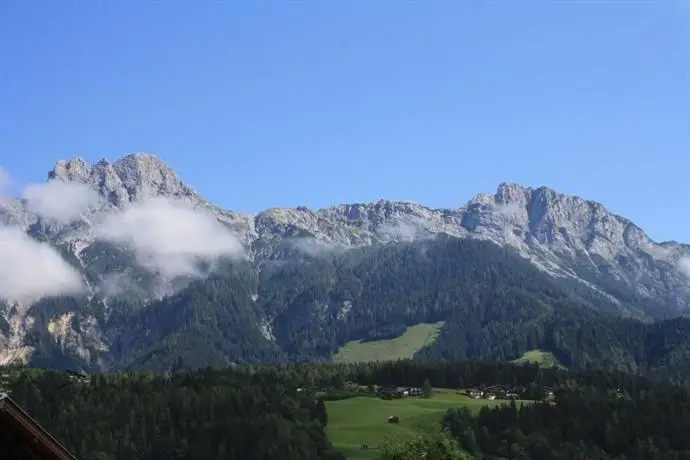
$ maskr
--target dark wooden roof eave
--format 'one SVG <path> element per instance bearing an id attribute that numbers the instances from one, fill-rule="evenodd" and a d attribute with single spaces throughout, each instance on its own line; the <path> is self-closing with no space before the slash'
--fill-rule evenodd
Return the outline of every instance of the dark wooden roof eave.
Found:
<path id="1" fill-rule="evenodd" d="M 0 393 L 0 412 L 4 412 L 10 416 L 23 431 L 38 441 L 46 452 L 52 456 L 48 457 L 57 460 L 79 460 L 73 455 L 27 413 L 5 393 Z"/>

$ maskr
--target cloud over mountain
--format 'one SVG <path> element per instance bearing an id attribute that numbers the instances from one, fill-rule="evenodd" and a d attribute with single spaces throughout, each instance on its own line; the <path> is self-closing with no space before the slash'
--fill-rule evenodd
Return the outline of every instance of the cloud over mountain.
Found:
<path id="1" fill-rule="evenodd" d="M 78 183 L 64 182 L 57 180 L 52 180 L 42 184 L 30 184 L 25 188 L 23 197 L 26 201 L 27 210 L 42 217 L 56 220 L 62 223 L 69 223 L 77 220 L 90 209 L 97 206 L 99 199 L 97 193 L 86 185 Z"/>
<path id="2" fill-rule="evenodd" d="M 690 278 L 690 257 L 684 257 L 680 259 L 679 263 L 681 271 L 689 278 Z"/>
<path id="3" fill-rule="evenodd" d="M 106 214 L 94 227 L 96 238 L 125 246 L 135 252 L 138 261 L 142 266 L 155 271 L 162 276 L 170 279 L 180 276 L 197 276 L 201 274 L 198 267 L 199 262 L 213 263 L 220 258 L 227 257 L 235 258 L 244 256 L 244 249 L 235 235 L 212 216 L 192 208 L 184 202 L 158 197 L 139 203 L 134 203 L 117 212 Z"/>
<path id="4" fill-rule="evenodd" d="M 43 297 L 77 293 L 82 291 L 84 287 L 80 275 L 74 268 L 64 261 L 58 252 L 47 244 L 40 243 L 27 236 L 21 229 L 13 227 L 0 227 L 0 298 L 11 302 L 14 301 L 28 303 L 38 300 Z"/>

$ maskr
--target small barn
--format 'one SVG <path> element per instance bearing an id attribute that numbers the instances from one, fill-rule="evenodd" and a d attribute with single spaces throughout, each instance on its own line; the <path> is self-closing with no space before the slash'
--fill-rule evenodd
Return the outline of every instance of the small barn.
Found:
<path id="1" fill-rule="evenodd" d="M 32 418 L 5 393 L 0 393 L 0 459 L 45 460 L 78 460 L 74 456 Z"/>

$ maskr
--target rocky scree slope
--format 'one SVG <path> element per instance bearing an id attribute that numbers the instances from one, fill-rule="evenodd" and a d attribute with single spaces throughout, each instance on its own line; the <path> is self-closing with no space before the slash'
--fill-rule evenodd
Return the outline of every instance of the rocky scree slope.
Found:
<path id="1" fill-rule="evenodd" d="M 282 359 L 285 347 L 274 347 L 276 330 L 286 338 L 298 333 L 300 317 L 312 315 L 289 308 L 282 311 L 257 301 L 262 283 L 279 283 L 291 277 L 275 268 L 281 263 L 302 264 L 302 278 L 316 258 L 344 258 L 350 251 L 381 247 L 390 243 L 434 243 L 439 236 L 488 241 L 513 250 L 544 275 L 593 293 L 592 306 L 604 305 L 625 315 L 643 318 L 662 318 L 686 313 L 690 302 L 690 285 L 679 261 L 690 255 L 690 247 L 673 242 L 656 243 L 630 221 L 612 213 L 598 203 L 558 193 L 545 187 L 534 188 L 502 183 L 494 195 L 481 194 L 457 209 L 432 209 L 416 203 L 382 200 L 371 203 L 345 204 L 319 210 L 300 207 L 293 209 L 271 209 L 255 214 L 238 213 L 214 206 L 181 181 L 171 168 L 152 154 L 130 154 L 111 164 L 104 160 L 92 165 L 79 158 L 58 162 L 48 176 L 49 182 L 84 185 L 98 196 L 75 219 L 61 220 L 35 211 L 26 199 L 3 199 L 0 203 L 0 224 L 19 228 L 35 239 L 53 245 L 82 275 L 89 292 L 40 310 L 41 302 L 32 307 L 8 298 L 0 308 L 0 362 L 28 358 L 37 351 L 50 356 L 45 340 L 31 339 L 31 332 L 40 326 L 61 353 L 66 351 L 84 361 L 106 366 L 113 347 L 114 330 L 124 331 L 120 310 L 141 308 L 150 302 L 185 288 L 205 289 L 229 279 L 252 299 L 251 306 L 227 305 L 226 320 L 243 326 L 229 328 L 249 340 L 266 339 L 265 359 Z M 167 276 L 142 262 L 125 242 L 102 241 L 94 229 L 102 217 L 160 199 L 173 201 L 212 217 L 235 235 L 243 249 L 243 257 L 230 261 L 222 257 L 205 264 L 204 276 Z M 319 292 L 302 293 L 301 305 L 324 305 Z M 126 288 L 113 291 L 106 288 L 112 280 L 128 283 Z M 340 323 L 347 323 L 347 303 L 339 306 Z M 153 307 L 148 317 L 152 322 L 161 313 Z M 213 340 L 233 342 L 232 337 L 219 337 Z M 113 305 L 123 307 L 113 316 Z M 16 312 L 28 309 L 28 313 L 18 317 Z M 223 290 L 216 286 L 209 295 Z M 157 345 L 149 340 L 147 350 Z M 139 332 L 151 336 L 151 329 Z"/>

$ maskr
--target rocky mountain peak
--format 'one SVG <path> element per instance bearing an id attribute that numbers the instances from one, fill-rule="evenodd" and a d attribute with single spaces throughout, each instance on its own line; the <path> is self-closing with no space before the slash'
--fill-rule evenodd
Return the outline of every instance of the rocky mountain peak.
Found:
<path id="1" fill-rule="evenodd" d="M 81 157 L 75 157 L 68 160 L 59 160 L 53 169 L 48 174 L 48 179 L 51 180 L 55 179 L 64 181 L 85 182 L 87 181 L 89 175 L 90 165 Z"/>
<path id="2" fill-rule="evenodd" d="M 531 195 L 533 191 L 533 189 L 525 187 L 519 184 L 513 183 L 501 183 L 498 187 L 496 193 L 493 198 L 497 204 L 503 204 L 505 205 L 513 203 L 524 205 Z"/>
<path id="3" fill-rule="evenodd" d="M 142 153 L 134 153 L 125 156 L 115 162 L 113 167 L 129 194 L 130 201 L 137 201 L 152 196 L 165 196 L 179 198 L 184 198 L 196 196 L 195 192 L 180 180 L 172 168 L 155 155 Z"/>
<path id="4" fill-rule="evenodd" d="M 49 180 L 57 180 L 80 183 L 92 186 L 96 190 L 113 205 L 118 206 L 128 202 L 136 202 L 154 196 L 163 196 L 182 199 L 189 198 L 199 198 L 194 190 L 182 182 L 172 168 L 162 160 L 153 154 L 141 153 L 133 153 L 124 156 L 113 163 L 103 159 L 92 165 L 79 156 L 68 160 L 60 160 L 48 175 Z"/>

